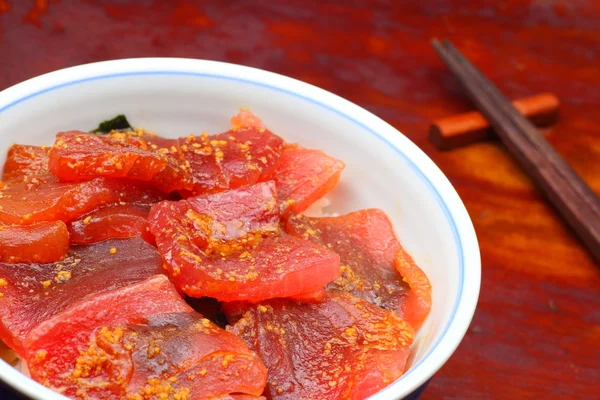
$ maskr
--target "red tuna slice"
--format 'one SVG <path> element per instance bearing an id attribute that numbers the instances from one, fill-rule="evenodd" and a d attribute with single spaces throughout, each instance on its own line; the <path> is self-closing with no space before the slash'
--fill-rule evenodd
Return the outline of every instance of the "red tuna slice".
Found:
<path id="1" fill-rule="evenodd" d="M 191 209 L 186 212 L 186 216 L 192 220 L 200 235 L 195 242 L 206 254 L 219 254 L 223 256 L 239 250 L 243 250 L 259 242 L 262 238 L 279 232 L 279 213 L 274 183 L 270 181 L 240 189 L 209 195 L 199 196 L 188 198 L 187 202 Z"/>
<path id="2" fill-rule="evenodd" d="M 296 295 L 289 297 L 296 300 L 306 302 L 317 302 L 321 301 L 324 297 L 326 293 L 326 292 L 325 288 L 320 288 L 320 289 L 313 291 Z"/>
<path id="3" fill-rule="evenodd" d="M 33 178 L 28 182 L 22 182 L 7 181 L 0 190 L 0 222 L 7 224 L 29 224 L 42 221 L 51 221 L 60 220 L 67 222 L 104 205 L 118 203 L 150 204 L 165 198 L 161 194 L 143 184 L 100 178 L 83 182 L 59 182 L 55 177 L 49 176 Z"/>
<path id="4" fill-rule="evenodd" d="M 180 253 L 173 253 L 172 259 L 165 254 L 165 259 L 171 270 L 174 282 L 187 294 L 194 297 L 208 296 L 224 301 L 244 300 L 256 302 L 265 299 L 280 297 L 288 297 L 315 291 L 339 277 L 339 257 L 334 253 L 320 246 L 314 245 L 290 235 L 283 235 L 267 238 L 255 247 L 241 253 L 233 254 L 227 257 L 209 257 L 200 252 L 192 253 L 195 249 L 180 245 Z"/>
<path id="5" fill-rule="evenodd" d="M 267 396 L 272 400 L 346 399 L 361 400 L 375 393 L 393 382 L 404 373 L 414 334 L 412 327 L 393 312 L 387 311 L 364 300 L 345 293 L 333 293 L 329 292 L 322 302 L 309 304 L 283 299 L 270 300 L 255 305 L 225 304 L 225 311 L 232 320 L 237 320 L 231 331 L 239 335 L 249 344 L 250 348 L 256 350 L 268 368 Z"/>
<path id="6" fill-rule="evenodd" d="M 266 126 L 261 119 L 248 110 L 241 109 L 238 114 L 231 118 L 230 122 L 231 122 L 232 129 L 251 128 L 266 129 Z"/>
<path id="7" fill-rule="evenodd" d="M 376 209 L 366 209 L 338 217 L 311 218 L 299 215 L 291 217 L 286 224 L 286 231 L 315 243 L 326 246 L 340 255 L 342 276 L 327 286 L 328 290 L 346 292 L 365 299 L 383 308 L 396 311 L 415 327 L 419 327 L 428 314 L 431 306 L 431 287 L 427 277 L 404 250 L 396 238 L 390 221 L 383 211 Z"/>
<path id="8" fill-rule="evenodd" d="M 62 260 L 67 254 L 69 247 L 69 234 L 66 225 L 61 221 L 55 221 L 53 222 L 42 222 L 26 226 L 14 225 L 16 226 L 2 226 L 0 223 L 0 262 L 15 263 L 28 263 L 32 262 L 43 263 L 48 263 Z"/>
<path id="9" fill-rule="evenodd" d="M 160 203 L 152 207 L 149 218 L 152 232 L 155 236 L 157 245 L 177 286 L 184 292 L 193 297 L 212 297 L 224 301 L 240 300 L 255 301 L 268 298 L 293 296 L 316 291 L 339 276 L 339 256 L 326 248 L 280 232 L 278 226 L 277 204 L 272 181 L 219 194 L 207 195 L 186 201 Z"/>
<path id="10" fill-rule="evenodd" d="M 186 189 L 189 178 L 186 165 L 181 162 L 181 158 L 176 147 L 166 148 L 161 148 L 147 141 L 152 137 L 140 132 L 114 132 L 108 135 L 99 135 L 76 131 L 57 133 L 56 141 L 49 152 L 50 159 L 49 164 L 50 170 L 63 181 L 70 181 L 87 180 L 98 177 L 127 178 L 142 181 L 149 181 L 155 187 L 165 192 Z"/>
<path id="11" fill-rule="evenodd" d="M 227 132 L 210 136 L 206 132 L 198 136 L 191 135 L 185 138 L 180 139 L 180 147 L 183 157 L 189 162 L 193 181 L 193 190 L 189 192 L 183 192 L 184 197 L 198 194 L 218 192 L 269 180 L 273 177 L 279 161 L 283 146 L 283 139 L 269 131 L 262 128 L 249 127 L 231 130 Z"/>
<path id="12" fill-rule="evenodd" d="M 65 310 L 74 303 L 89 295 L 122 287 L 138 282 L 163 271 L 163 261 L 156 249 L 139 238 L 122 239 L 114 239 L 87 246 L 72 246 L 70 256 L 61 262 L 45 264 L 12 264 L 0 263 L 0 329 L 0 338 L 19 353 L 23 353 L 22 342 L 28 332 L 40 323 Z"/>
<path id="13" fill-rule="evenodd" d="M 4 168 L 5 183 L 0 182 L 0 223 L 9 224 L 29 224 L 42 221 L 51 221 L 60 220 L 67 222 L 104 205 L 119 202 L 142 204 L 150 204 L 163 199 L 164 195 L 143 183 L 136 183 L 105 178 L 97 178 L 89 181 L 79 182 L 61 182 L 47 169 L 48 157 L 45 150 L 40 147 L 30 146 L 12 146 Z"/>
<path id="14" fill-rule="evenodd" d="M 24 342 L 25 356 L 32 378 L 68 397 L 83 398 L 112 399 L 124 398 L 124 387 L 134 372 L 128 343 L 123 343 L 124 331 L 122 327 L 129 323 L 143 322 L 147 318 L 153 315 L 167 313 L 190 312 L 191 308 L 185 303 L 168 279 L 163 275 L 157 275 L 138 283 L 117 289 L 89 296 L 48 320 L 44 321 L 31 331 Z"/>
<path id="15" fill-rule="evenodd" d="M 237 336 L 218 327 L 197 313 L 162 314 L 148 317 L 144 324 L 130 325 L 125 328 L 125 337 L 129 336 L 129 342 L 132 348 L 133 374 L 126 388 L 130 398 L 138 394 L 143 398 L 160 398 L 161 393 L 170 393 L 175 399 L 178 392 L 184 399 L 210 399 L 226 397 L 233 393 L 260 396 L 266 383 L 267 373 L 265 366 L 258 356 L 248 348 L 247 344 Z"/>
<path id="16" fill-rule="evenodd" d="M 45 173 L 49 173 L 48 162 L 47 149 L 38 146 L 20 145 L 12 145 L 7 154 L 7 158 L 4 166 L 2 178 L 5 181 L 15 179 L 21 179 L 25 176 L 33 174 Z"/>
<path id="17" fill-rule="evenodd" d="M 315 202 L 334 189 L 338 182 L 342 171 L 345 167 L 344 163 L 318 150 L 307 149 L 297 146 L 289 146 L 282 152 L 281 159 L 274 178 L 276 183 L 278 195 L 282 206 L 282 213 L 290 212 L 299 213 L 306 210 Z"/>
<path id="18" fill-rule="evenodd" d="M 266 398 L 262 396 L 258 397 L 248 395 L 244 395 L 234 394 L 235 395 L 230 395 L 216 399 L 213 400 L 267 400 Z"/>
<path id="19" fill-rule="evenodd" d="M 147 217 L 150 209 L 150 205 L 120 204 L 113 204 L 96 210 L 82 216 L 77 219 L 70 222 L 69 227 L 70 238 L 72 243 L 83 244 L 88 244 L 112 238 L 124 238 L 140 236 L 149 243 L 154 243 L 154 236 L 150 233 Z"/>

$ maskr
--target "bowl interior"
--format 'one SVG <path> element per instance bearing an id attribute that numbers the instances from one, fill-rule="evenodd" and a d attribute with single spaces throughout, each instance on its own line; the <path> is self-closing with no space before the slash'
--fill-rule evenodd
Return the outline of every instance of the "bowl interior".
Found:
<path id="1" fill-rule="evenodd" d="M 269 128 L 290 142 L 297 142 L 306 147 L 318 148 L 344 161 L 346 165 L 339 187 L 328 197 L 331 201 L 324 211 L 341 214 L 365 208 L 381 208 L 389 215 L 401 242 L 429 277 L 433 288 L 433 306 L 430 316 L 419 332 L 410 362 L 413 369 L 439 344 L 457 310 L 464 285 L 464 248 L 455 219 L 444 197 L 443 191 L 415 159 L 416 147 L 396 131 L 394 138 L 367 123 L 343 102 L 332 108 L 331 102 L 320 102 L 318 94 L 287 86 L 221 73 L 211 67 L 211 72 L 162 71 L 115 73 L 97 73 L 95 78 L 66 79 L 57 87 L 32 95 L 35 91 L 27 89 L 28 97 L 23 100 L 12 92 L 9 99 L 0 97 L 0 162 L 4 161 L 6 151 L 12 143 L 37 144 L 51 144 L 57 131 L 76 129 L 88 131 L 96 127 L 99 122 L 123 112 L 132 124 L 172 137 L 205 131 L 213 133 L 228 129 L 229 119 L 240 107 L 249 108 L 263 119 Z M 395 398 L 397 394 L 410 393 L 410 388 L 403 389 L 400 381 L 393 393 L 381 394 L 385 398 Z M 401 380 L 408 380 L 409 372 Z"/>

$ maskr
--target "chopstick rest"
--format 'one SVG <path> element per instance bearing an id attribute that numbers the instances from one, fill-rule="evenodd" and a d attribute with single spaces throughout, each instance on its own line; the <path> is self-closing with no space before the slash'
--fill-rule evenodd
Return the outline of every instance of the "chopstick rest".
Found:
<path id="1" fill-rule="evenodd" d="M 439 150 L 449 150 L 476 142 L 490 137 L 494 134 L 489 123 L 481 113 L 477 111 L 473 111 L 439 119 L 434 121 L 430 128 L 429 135 L 430 142 Z M 543 127 L 551 125 L 555 123 L 558 117 L 559 104 L 559 100 L 553 93 L 542 93 L 540 94 L 515 100 L 512 102 L 516 109 L 538 127 Z"/>

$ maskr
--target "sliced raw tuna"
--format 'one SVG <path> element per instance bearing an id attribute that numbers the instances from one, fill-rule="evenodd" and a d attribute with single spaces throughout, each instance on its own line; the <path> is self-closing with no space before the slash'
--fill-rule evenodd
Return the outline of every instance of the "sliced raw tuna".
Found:
<path id="1" fill-rule="evenodd" d="M 282 152 L 280 162 L 275 175 L 277 190 L 283 213 L 299 213 L 306 210 L 316 201 L 335 188 L 340 178 L 341 173 L 345 166 L 344 163 L 318 150 L 307 149 L 297 146 L 289 146 Z"/>
<path id="2" fill-rule="evenodd" d="M 162 314 L 148 317 L 143 324 L 132 324 L 125 327 L 124 340 L 129 342 L 132 348 L 133 373 L 126 389 L 130 396 L 137 394 L 148 397 L 169 391 L 173 398 L 177 392 L 185 399 L 203 399 L 226 398 L 233 394 L 261 396 L 266 382 L 267 374 L 265 366 L 256 353 L 250 351 L 247 344 L 237 336 L 218 327 L 195 312 L 190 313 Z"/>
<path id="3" fill-rule="evenodd" d="M 257 246 L 246 251 L 232 254 L 227 257 L 212 257 L 196 252 L 197 259 L 188 254 L 195 254 L 182 250 L 183 254 L 174 254 L 172 259 L 165 255 L 166 263 L 180 270 L 171 267 L 174 282 L 187 294 L 195 297 L 208 296 L 224 301 L 242 300 L 251 301 L 258 301 L 269 298 L 294 296 L 319 289 L 339 276 L 339 258 L 335 253 L 316 245 L 310 245 L 290 235 L 281 234 L 280 236 L 266 238 Z"/>
<path id="4" fill-rule="evenodd" d="M 197 194 L 218 192 L 271 179 L 278 164 L 283 145 L 283 139 L 262 128 L 248 127 L 210 136 L 206 133 L 197 136 L 191 135 L 177 140 L 152 136 L 134 131 L 128 132 L 114 132 L 108 135 L 98 135 L 75 131 L 58 133 L 55 145 L 49 150 L 51 171 L 63 181 L 86 180 L 98 177 L 124 178 L 146 182 L 164 192 L 179 191 L 186 196 Z"/>
<path id="5" fill-rule="evenodd" d="M 242 110 L 238 114 L 231 118 L 230 122 L 231 122 L 232 129 L 251 128 L 266 129 L 266 126 L 261 119 L 248 110 Z"/>
<path id="6" fill-rule="evenodd" d="M 216 399 L 213 400 L 266 400 L 266 398 L 262 396 L 258 397 L 248 395 L 244 395 L 234 394 L 235 395 L 230 395 Z"/>
<path id="7" fill-rule="evenodd" d="M 268 368 L 267 396 L 274 400 L 343 399 L 362 400 L 390 384 L 404 373 L 414 333 L 412 327 L 393 312 L 387 311 L 364 300 L 345 293 L 328 293 L 322 302 L 309 304 L 286 299 L 276 299 L 253 305 L 234 303 L 225 304 L 226 313 L 235 324 L 230 330 L 239 335 L 249 344 L 250 348 L 256 350 Z"/>
<path id="8" fill-rule="evenodd" d="M 163 271 L 163 261 L 156 249 L 138 237 L 124 240 L 113 239 L 87 246 L 72 246 L 69 257 L 60 262 L 45 264 L 14 264 L 0 263 L 0 329 L 0 339 L 6 343 L 22 355 L 22 341 L 31 329 L 54 315 L 63 311 L 76 302 L 89 295 L 126 286 L 138 282 Z"/>
<path id="9" fill-rule="evenodd" d="M 42 221 L 53 221 L 60 220 L 67 222 L 104 205 L 118 203 L 150 204 L 165 198 L 163 194 L 143 183 L 137 183 L 104 178 L 97 178 L 92 180 L 80 182 L 61 182 L 47 169 L 48 159 L 45 150 L 40 147 L 30 146 L 13 146 L 4 167 L 4 182 L 0 182 L 0 223 L 9 224 L 29 224 Z"/>
<path id="10" fill-rule="evenodd" d="M 266 181 L 272 178 L 278 165 L 283 147 L 283 139 L 264 128 L 248 127 L 235 129 L 219 134 L 210 136 L 205 133 L 198 136 L 191 135 L 180 139 L 180 147 L 182 155 L 189 163 L 193 181 L 193 187 L 191 191 L 182 193 L 185 197 L 206 193 L 213 193 Z"/>
<path id="11" fill-rule="evenodd" d="M 24 226 L 19 225 L 7 226 L 0 225 L 0 262 L 13 263 L 48 263 L 62 260 L 67 254 L 69 247 L 69 234 L 66 225 L 61 221 L 56 221 L 52 222 L 42 222 L 30 225 Z"/>
<path id="12" fill-rule="evenodd" d="M 6 160 L 3 171 L 2 180 L 23 179 L 23 177 L 33 174 L 45 173 L 49 172 L 48 163 L 47 149 L 38 146 L 22 145 L 13 145 L 8 151 Z"/>
<path id="13" fill-rule="evenodd" d="M 390 221 L 383 211 L 376 209 L 368 209 L 337 217 L 312 218 L 300 215 L 293 216 L 286 222 L 286 231 L 314 243 L 323 245 L 340 254 L 342 276 L 327 286 L 328 290 L 346 292 L 365 299 L 383 308 L 396 311 L 417 329 L 428 315 L 431 305 L 431 287 L 427 277 L 404 250 L 396 238 Z"/>
<path id="14" fill-rule="evenodd" d="M 149 218 L 152 232 L 155 236 L 157 245 L 177 286 L 188 295 L 194 297 L 208 296 L 224 301 L 240 300 L 255 301 L 269 298 L 294 296 L 316 291 L 339 276 L 339 256 L 326 248 L 280 232 L 278 226 L 277 200 L 272 181 L 217 194 L 207 195 L 178 202 L 163 202 L 153 206 Z"/>
<path id="15" fill-rule="evenodd" d="M 192 220 L 196 229 L 200 235 L 194 242 L 207 254 L 215 254 L 226 255 L 239 250 L 244 250 L 268 236 L 279 233 L 279 211 L 277 207 L 277 198 L 273 182 L 266 182 L 244 188 L 211 195 L 199 196 L 188 198 L 186 202 L 191 209 L 186 212 L 186 216 Z"/>
<path id="16" fill-rule="evenodd" d="M 89 296 L 36 326 L 27 336 L 24 345 L 26 352 L 24 356 L 33 379 L 68 397 L 106 399 L 115 399 L 126 398 L 124 391 L 125 386 L 134 372 L 131 354 L 134 344 L 127 341 L 123 327 L 130 323 L 139 323 L 156 314 L 187 312 L 192 311 L 164 275 L 157 275 L 143 281 L 124 287 Z"/>
<path id="17" fill-rule="evenodd" d="M 49 151 L 50 160 L 49 165 L 51 171 L 63 181 L 70 181 L 87 180 L 98 177 L 127 178 L 135 180 L 150 182 L 152 186 L 166 192 L 185 189 L 189 183 L 188 167 L 183 163 L 176 147 L 166 148 L 161 148 L 148 142 L 148 135 L 136 131 L 116 132 L 106 135 L 91 134 L 79 131 L 70 131 L 57 133 L 55 145 Z"/>
<path id="18" fill-rule="evenodd" d="M 67 222 L 104 205 L 118 203 L 151 204 L 165 197 L 155 191 L 142 184 L 99 178 L 83 182 L 60 182 L 54 177 L 48 176 L 41 178 L 33 178 L 31 183 L 9 181 L 4 183 L 4 187 L 0 189 L 0 222 L 7 224 L 29 224 L 42 221 L 51 221 L 60 220 Z"/>
<path id="19" fill-rule="evenodd" d="M 139 236 L 150 243 L 154 243 L 154 238 L 150 232 L 147 217 L 150 209 L 150 205 L 122 204 L 114 204 L 97 209 L 74 220 L 69 223 L 69 227 L 70 239 L 72 243 L 83 244 L 88 244 L 112 238 L 125 238 Z"/>

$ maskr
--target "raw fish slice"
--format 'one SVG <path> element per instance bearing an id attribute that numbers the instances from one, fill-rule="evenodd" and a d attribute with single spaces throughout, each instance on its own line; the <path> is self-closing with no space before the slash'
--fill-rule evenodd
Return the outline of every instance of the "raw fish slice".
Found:
<path id="1" fill-rule="evenodd" d="M 153 186 L 165 192 L 179 190 L 186 196 L 196 194 L 217 192 L 271 179 L 278 164 L 284 140 L 264 129 L 249 127 L 210 136 L 206 133 L 198 136 L 191 135 L 177 140 L 149 136 L 139 132 L 114 132 L 108 135 L 97 135 L 76 131 L 58 133 L 54 147 L 50 151 L 50 170 L 63 181 L 86 180 L 99 176 L 147 181 Z"/>
<path id="2" fill-rule="evenodd" d="M 286 223 L 286 231 L 310 241 L 327 247 L 340 255 L 342 276 L 327 286 L 328 290 L 346 292 L 365 299 L 372 303 L 389 310 L 394 310 L 417 329 L 428 315 L 431 305 L 431 288 L 427 277 L 404 250 L 396 238 L 390 221 L 383 211 L 376 209 L 366 209 L 338 217 L 311 218 L 299 215 L 291 217 Z"/>
<path id="3" fill-rule="evenodd" d="M 254 302 L 270 298 L 299 296 L 304 299 L 306 293 L 317 291 L 340 275 L 339 256 L 325 248 L 286 234 L 267 238 L 251 249 L 224 257 L 209 257 L 189 242 L 177 243 L 169 250 L 162 252 L 176 285 L 186 294 L 193 297 L 209 296 L 224 301 L 244 300 Z M 161 249 L 160 240 L 157 236 L 157 246 Z"/>
<path id="4" fill-rule="evenodd" d="M 213 193 L 269 180 L 273 177 L 279 161 L 283 147 L 283 139 L 264 128 L 248 127 L 233 130 L 219 134 L 210 136 L 206 132 L 198 136 L 191 135 L 185 138 L 181 138 L 179 143 L 182 155 L 189 163 L 193 181 L 193 187 L 191 191 L 181 193 L 186 197 L 206 193 Z"/>
<path id="5" fill-rule="evenodd" d="M 60 313 L 40 324 L 30 332 L 24 342 L 25 356 L 32 378 L 66 396 L 80 398 L 117 399 L 124 397 L 126 385 L 133 373 L 133 362 L 130 354 L 131 344 L 126 342 L 123 327 L 129 323 L 142 322 L 154 314 L 188 312 L 192 309 L 185 303 L 168 279 L 163 275 L 157 275 L 140 282 L 121 288 L 89 296 Z"/>
<path id="6" fill-rule="evenodd" d="M 150 204 L 163 199 L 164 195 L 142 183 L 128 182 L 104 178 L 99 178 L 82 182 L 61 182 L 47 169 L 48 157 L 45 150 L 40 147 L 15 145 L 11 148 L 4 169 L 4 176 L 9 178 L 0 183 L 0 223 L 9 224 L 31 224 L 36 222 L 61 220 L 67 222 L 106 204 L 121 203 Z"/>
<path id="7" fill-rule="evenodd" d="M 277 198 L 273 182 L 266 182 L 247 187 L 243 189 L 223 192 L 217 194 L 192 197 L 187 199 L 190 209 L 185 214 L 191 219 L 202 238 L 198 238 L 195 242 L 206 254 L 219 254 L 223 256 L 238 250 L 243 250 L 257 243 L 263 238 L 273 234 L 279 233 L 279 211 L 277 207 Z"/>
<path id="8" fill-rule="evenodd" d="M 256 350 L 268 368 L 267 396 L 274 400 L 344 399 L 361 400 L 377 392 L 397 379 L 404 373 L 414 334 L 412 327 L 393 312 L 388 311 L 346 293 L 328 293 L 322 302 L 309 304 L 286 299 L 276 299 L 253 305 L 238 303 L 225 303 L 225 311 L 235 324 L 230 330 L 239 335 L 249 344 L 250 348 Z"/>
<path id="9" fill-rule="evenodd" d="M 47 178 L 34 178 L 36 183 L 15 182 L 9 181 L 0 188 L 0 222 L 7 224 L 30 224 L 35 222 L 60 220 L 67 222 L 104 205 L 122 202 L 142 204 L 150 204 L 165 197 L 141 184 L 99 178 L 89 181 L 73 183 L 59 182 L 53 177 Z"/>
<path id="10" fill-rule="evenodd" d="M 306 302 L 317 302 L 321 301 L 324 297 L 327 291 L 323 288 L 316 290 L 296 295 L 289 297 L 296 300 Z"/>
<path id="11" fill-rule="evenodd" d="M 282 152 L 280 162 L 274 178 L 276 183 L 278 195 L 282 209 L 282 213 L 286 214 L 290 212 L 297 213 L 305 211 L 312 204 L 334 189 L 338 182 L 342 171 L 345 167 L 344 163 L 318 150 L 307 149 L 297 146 L 289 146 Z"/>
<path id="12" fill-rule="evenodd" d="M 268 298 L 301 295 L 322 289 L 326 284 L 339 276 L 339 256 L 327 249 L 280 232 L 277 224 L 278 219 L 277 201 L 272 181 L 219 194 L 201 196 L 197 198 L 178 202 L 163 202 L 153 206 L 149 218 L 152 232 L 155 236 L 157 245 L 178 288 L 192 297 L 208 296 L 224 301 L 240 300 L 257 301 Z"/>
<path id="13" fill-rule="evenodd" d="M 259 396 L 263 391 L 266 381 L 266 369 L 258 356 L 248 348 L 247 344 L 237 336 L 218 327 L 195 312 L 189 313 L 151 315 L 142 325 L 129 325 L 125 328 L 126 336 L 130 335 L 130 342 L 132 346 L 133 373 L 127 387 L 127 393 L 144 396 L 157 395 L 166 391 L 186 395 L 188 400 L 220 398 L 235 393 Z"/>
<path id="14" fill-rule="evenodd" d="M 19 353 L 23 354 L 22 341 L 31 329 L 54 315 L 67 309 L 73 304 L 90 295 L 122 287 L 138 282 L 163 271 L 163 261 L 156 249 L 139 238 L 118 240 L 114 239 L 87 246 L 72 246 L 69 257 L 61 262 L 46 264 L 12 264 L 0 263 L 0 338 Z"/>
<path id="15" fill-rule="evenodd" d="M 52 222 L 42 222 L 31 225 L 23 226 L 19 225 L 7 226 L 0 225 L 0 262 L 11 263 L 48 263 L 62 260 L 67 255 L 69 247 L 69 233 L 65 224 L 61 221 L 56 221 Z"/>
<path id="16" fill-rule="evenodd" d="M 410 287 L 410 292 L 404 297 L 404 302 L 401 306 L 401 313 L 404 319 L 411 323 L 415 329 L 419 328 L 427 317 L 430 311 L 432 302 L 431 285 L 427 276 L 416 264 L 410 255 L 404 249 L 400 249 L 395 258 L 394 263 L 395 267 L 402 277 L 404 282 L 408 283 Z"/>
<path id="17" fill-rule="evenodd" d="M 2 180 L 7 181 L 14 179 L 21 179 L 25 176 L 33 174 L 45 173 L 49 173 L 48 162 L 47 149 L 38 146 L 22 145 L 15 144 L 9 148 L 3 171 Z"/>
<path id="18" fill-rule="evenodd" d="M 30 224 L 35 222 L 60 220 L 67 222 L 95 209 L 108 204 L 121 203 L 151 204 L 165 197 L 143 184 L 99 178 L 90 181 L 80 182 L 59 182 L 52 177 L 43 181 L 39 178 L 34 185 L 22 182 L 14 183 L 8 181 L 0 191 L 0 222 L 7 224 Z"/>
<path id="19" fill-rule="evenodd" d="M 97 209 L 74 220 L 69 223 L 69 230 L 71 242 L 79 244 L 88 244 L 112 238 L 125 238 L 139 236 L 149 243 L 154 243 L 154 238 L 149 231 L 149 226 L 147 218 L 151 206 L 146 205 L 124 204 L 114 204 Z"/>
<path id="20" fill-rule="evenodd" d="M 153 186 L 165 192 L 185 189 L 189 182 L 188 168 L 181 160 L 176 147 L 168 148 L 162 148 L 148 143 L 146 133 L 133 131 L 123 132 L 113 132 L 108 135 L 91 134 L 79 131 L 71 131 L 57 133 L 56 141 L 49 152 L 50 161 L 49 166 L 51 171 L 63 181 L 70 181 L 87 180 L 98 177 L 127 178 L 135 180 L 150 182 Z"/>
<path id="21" fill-rule="evenodd" d="M 248 110 L 241 109 L 239 113 L 230 119 L 232 129 L 251 128 L 266 129 L 266 126 L 261 119 Z"/>

